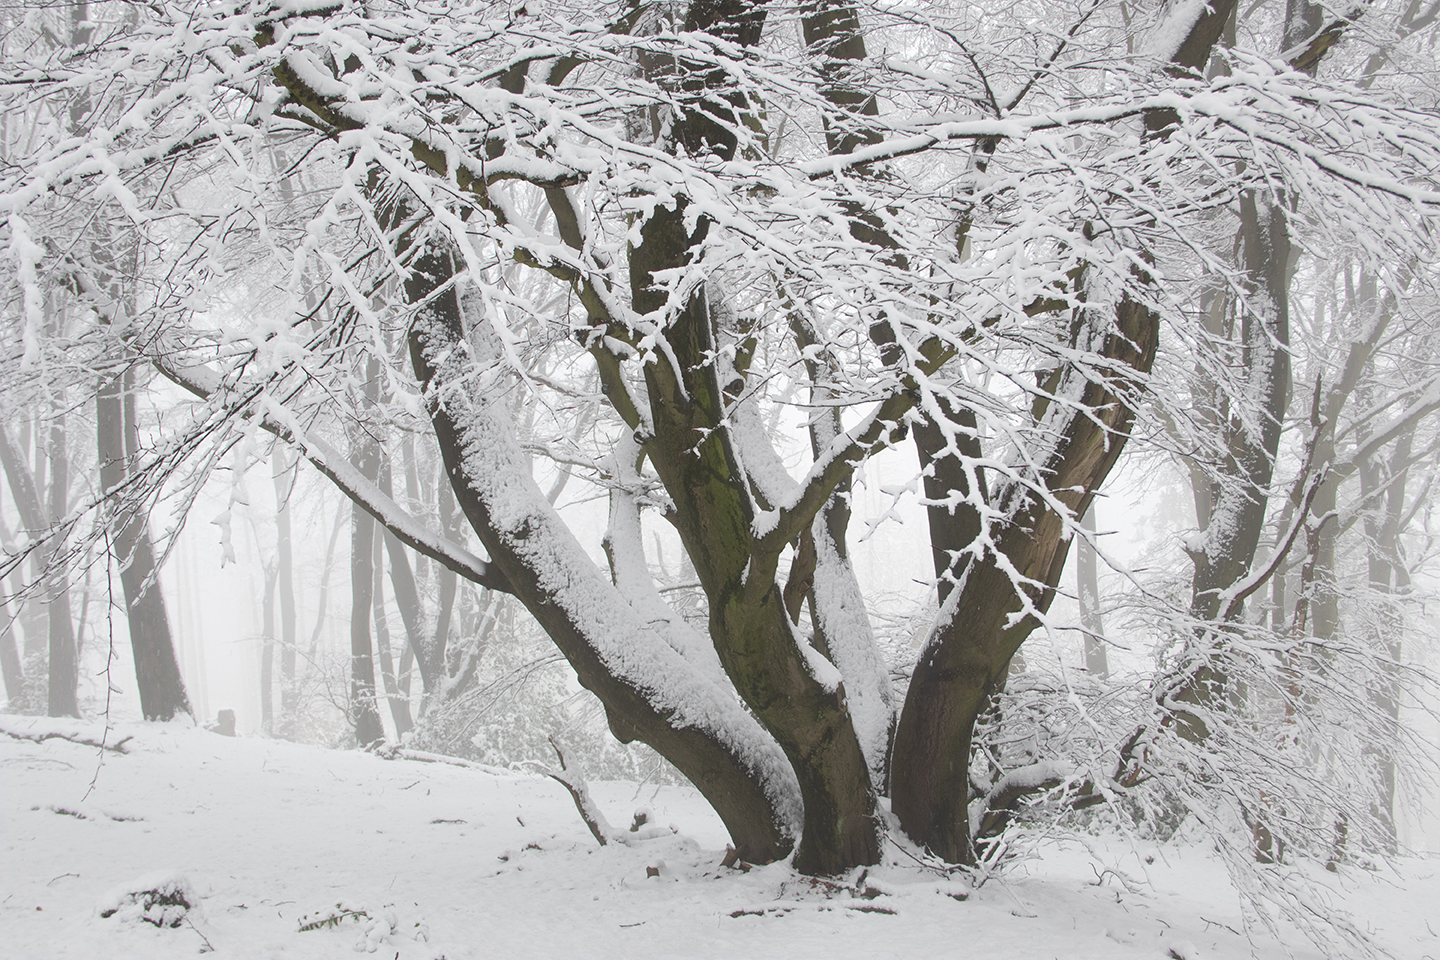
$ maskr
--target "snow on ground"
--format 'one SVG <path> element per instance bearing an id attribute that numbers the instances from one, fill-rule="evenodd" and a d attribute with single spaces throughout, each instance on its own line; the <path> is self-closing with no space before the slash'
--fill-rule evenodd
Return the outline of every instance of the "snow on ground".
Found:
<path id="1" fill-rule="evenodd" d="M 676 833 L 627 845 L 597 846 L 561 786 L 548 779 L 253 739 L 232 739 L 183 725 L 123 724 L 106 732 L 100 724 L 0 716 L 0 958 L 167 958 L 209 953 L 225 958 L 350 957 L 358 950 L 389 958 L 576 957 L 972 957 L 986 960 L 1281 957 L 1284 944 L 1243 935 L 1239 905 L 1220 865 L 1193 848 L 1138 851 L 1113 843 L 1105 866 L 1084 850 L 1059 845 L 977 888 L 917 865 L 892 845 L 893 862 L 830 886 L 796 876 L 782 864 L 742 871 L 721 866 L 726 837 L 718 821 L 692 790 L 593 783 L 592 794 L 618 828 L 641 806 Z M 1393 875 L 1348 871 L 1333 879 L 1335 895 L 1395 957 L 1440 960 L 1440 861 L 1408 860 Z M 61 739 L 19 739 L 50 733 L 122 744 L 122 754 Z M 1299 940 L 1289 945 L 1297 958 L 1319 955 Z"/>

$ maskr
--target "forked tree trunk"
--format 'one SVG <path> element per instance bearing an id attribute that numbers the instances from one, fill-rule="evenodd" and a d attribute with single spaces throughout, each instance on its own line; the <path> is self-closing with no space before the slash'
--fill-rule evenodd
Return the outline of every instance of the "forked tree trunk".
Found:
<path id="1" fill-rule="evenodd" d="M 486 391 L 505 388 L 505 375 L 488 368 L 483 324 L 466 327 L 454 285 L 455 271 L 442 241 L 398 251 L 409 269 L 404 292 L 415 310 L 409 348 L 454 494 L 496 569 L 604 705 L 616 737 L 646 741 L 687 775 L 719 812 L 744 859 L 774 859 L 789 850 L 791 771 L 803 803 L 803 832 L 794 865 L 803 872 L 832 873 L 879 859 L 880 838 L 874 785 L 837 672 L 795 630 L 776 572 L 782 550 L 809 532 L 859 452 L 839 458 L 767 535 L 757 532 L 751 491 L 732 438 L 717 368 L 720 350 L 703 283 L 679 303 L 662 283 L 693 268 L 711 225 L 678 194 L 639 220 L 628 256 L 629 312 L 662 322 L 664 349 L 638 368 L 644 384 L 638 396 L 606 338 L 640 348 L 628 317 L 612 316 L 608 305 L 620 291 L 597 289 L 558 258 L 542 266 L 572 282 L 598 336 L 588 338 L 607 398 L 628 426 L 671 498 L 674 522 L 710 604 L 709 636 L 733 690 L 657 638 L 655 629 L 589 559 L 535 485 L 506 416 Z M 1135 395 L 1156 354 L 1159 324 L 1155 314 L 1127 298 L 1109 315 L 1099 310 L 1070 318 L 1075 349 L 1104 358 L 1103 373 L 1062 367 L 1055 391 L 1068 402 L 1036 413 L 1037 433 L 1056 438 L 1027 481 L 993 491 L 991 504 L 1005 516 L 995 547 L 1028 581 L 1018 586 L 994 558 L 982 557 L 948 597 L 941 623 L 913 678 L 894 750 L 895 810 L 913 837 L 954 862 L 973 859 L 967 816 L 969 747 L 977 713 L 1052 597 L 1068 549 L 1067 524 L 1083 513 L 1125 444 Z M 699 72 L 673 63 L 676 110 L 659 146 L 724 162 L 735 158 L 741 115 L 752 107 L 724 71 Z M 860 19 L 851 5 L 821 3 L 805 8 L 807 43 L 817 44 L 810 20 L 822 26 L 828 98 L 861 112 L 875 109 L 873 91 L 852 98 L 852 73 L 841 60 L 854 59 Z M 764 5 L 698 2 L 689 5 L 683 28 L 713 34 L 743 48 L 760 41 Z M 1224 0 L 1190 24 L 1175 59 L 1176 70 L 1202 66 L 1234 3 Z M 915 400 L 898 392 L 882 403 L 858 450 L 895 442 Z M 589 243 L 565 188 L 545 188 L 560 240 L 583 258 Z M 276 74 L 310 110 L 341 130 L 351 122 L 289 70 Z M 854 236 L 885 246 L 875 224 L 858 214 Z M 436 170 L 449 169 L 433 148 L 417 141 L 413 153 Z M 501 84 L 518 94 L 527 66 L 504 73 Z M 1151 136 L 1159 136 L 1167 121 L 1160 111 L 1146 121 Z M 486 208 L 504 223 L 503 204 Z"/>
<path id="2" fill-rule="evenodd" d="M 939 403 L 946 427 L 922 416 L 912 429 L 922 466 L 941 611 L 940 620 L 914 671 L 897 731 L 891 765 L 892 808 L 910 837 L 951 862 L 974 861 L 968 811 L 971 744 L 975 723 L 1002 682 L 1014 655 L 1037 622 L 1033 615 L 1010 622 L 1026 603 L 1039 614 L 1049 606 L 1069 545 L 1063 520 L 1032 490 L 1016 487 L 997 490 L 991 502 L 1006 512 L 1007 525 L 996 548 L 1036 586 L 1024 600 L 998 564 L 961 555 L 981 530 L 975 502 L 987 499 L 982 473 L 966 474 L 962 458 L 979 458 L 981 450 L 974 412 Z M 1049 485 L 1072 512 L 1084 514 L 1095 491 L 1118 459 L 1132 417 L 1126 401 L 1097 384 L 1080 385 L 1073 370 L 1056 372 L 1052 393 L 1070 387 L 1090 410 L 1105 410 L 1099 424 L 1054 412 L 1052 429 L 1059 437 L 1035 482 Z M 821 92 L 836 106 L 858 117 L 878 114 L 875 92 L 857 88 L 848 63 L 868 56 L 857 10 L 848 3 L 816 3 L 802 13 L 805 40 L 826 83 Z M 1117 308 L 1113 330 L 1089 316 L 1090 336 L 1114 364 L 1113 377 L 1133 391 L 1133 376 L 1149 373 L 1158 345 L 1158 317 L 1128 299 Z M 1231 0 L 1193 20 L 1173 60 L 1178 69 L 1194 69 L 1204 63 L 1234 5 Z M 857 239 L 887 250 L 896 247 L 872 216 L 858 212 L 850 230 Z M 873 138 L 861 122 L 848 129 L 826 128 L 830 150 L 849 149 Z M 1172 118 L 1158 113 L 1145 119 L 1149 136 L 1161 136 Z M 871 334 L 882 346 L 895 338 L 881 324 Z M 994 144 L 980 144 L 981 166 Z"/>
<path id="3" fill-rule="evenodd" d="M 550 512 L 551 508 L 527 474 L 510 476 L 520 455 L 501 420 L 478 397 L 463 407 L 459 402 L 431 403 L 429 411 L 454 497 L 499 572 L 575 669 L 580 682 L 601 700 L 614 735 L 623 742 L 642 740 L 671 762 L 701 791 L 721 817 L 742 860 L 768 863 L 791 850 L 783 768 L 755 766 L 764 753 L 726 737 L 747 729 L 745 719 L 738 715 L 721 726 L 686 720 L 676 706 L 661 708 L 652 700 L 659 691 L 642 686 L 642 678 L 609 658 L 616 628 L 643 633 L 650 629 L 627 607 Z M 453 347 L 466 337 L 457 296 L 446 284 L 455 272 L 449 257 L 441 251 L 417 256 L 405 292 L 411 303 L 423 303 L 410 332 L 410 356 L 425 397 L 435 397 L 453 377 L 470 377 Z M 713 696 L 705 684 L 673 662 L 663 661 L 677 684 L 703 698 Z M 508 482 L 507 493 L 519 497 L 524 508 L 517 516 L 515 503 L 498 503 L 490 498 L 496 482 Z M 585 608 L 576 607 L 575 591 L 584 591 Z M 551 565 L 559 565 L 566 574 L 556 581 Z M 494 520 L 496 508 L 504 508 L 503 520 Z M 606 626 L 596 622 L 597 615 L 612 621 Z"/>

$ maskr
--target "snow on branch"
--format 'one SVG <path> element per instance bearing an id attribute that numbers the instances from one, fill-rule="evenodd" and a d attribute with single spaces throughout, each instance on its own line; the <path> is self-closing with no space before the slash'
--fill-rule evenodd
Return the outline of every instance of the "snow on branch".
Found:
<path id="1" fill-rule="evenodd" d="M 244 416 L 254 417 L 262 428 L 289 443 L 349 498 L 369 513 L 404 544 L 469 580 L 484 587 L 506 593 L 512 592 L 508 582 L 497 568 L 421 524 L 328 444 L 304 429 L 297 418 L 280 403 L 257 388 L 245 395 L 242 405 L 232 406 Z M 181 367 L 162 357 L 153 357 L 152 361 L 164 376 L 201 399 L 222 401 L 222 394 L 230 392 L 222 384 L 218 374 L 206 367 Z M 259 415 L 242 407 L 259 406 Z"/>
<path id="2" fill-rule="evenodd" d="M 548 740 L 557 757 L 558 769 L 535 764 L 539 772 L 561 784 L 571 796 L 582 819 L 599 844 L 604 847 L 617 835 L 589 793 L 588 783 L 578 769 L 571 769 L 567 764 L 566 756 L 556 737 L 551 735 Z"/>
<path id="3" fill-rule="evenodd" d="M 14 739 L 40 743 L 56 739 L 83 746 L 124 754 L 129 752 L 126 745 L 135 738 L 127 735 L 113 742 L 108 742 L 108 730 L 99 738 L 85 732 L 74 724 L 61 721 L 57 727 L 55 721 L 43 722 L 37 719 L 30 722 L 23 728 L 0 722 L 0 732 Z"/>

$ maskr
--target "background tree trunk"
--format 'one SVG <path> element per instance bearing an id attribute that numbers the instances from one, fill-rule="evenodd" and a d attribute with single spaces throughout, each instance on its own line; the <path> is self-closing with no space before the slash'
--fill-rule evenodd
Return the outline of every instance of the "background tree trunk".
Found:
<path id="1" fill-rule="evenodd" d="M 405 655 L 402 659 L 401 674 L 405 673 L 410 659 L 423 650 L 426 655 L 421 662 L 422 687 L 425 694 L 432 692 L 437 667 L 443 674 L 443 647 L 440 661 L 436 661 L 433 651 L 425 649 L 428 644 L 424 626 L 424 614 L 415 577 L 404 545 L 388 529 L 384 531 L 384 551 L 389 558 L 391 587 L 406 635 Z M 407 731 L 412 725 L 408 699 L 403 700 L 403 706 L 393 697 L 401 693 L 398 681 L 393 677 L 386 679 L 387 689 L 392 695 L 392 710 L 398 710 L 396 723 L 400 725 L 400 714 L 404 715 L 404 727 Z M 381 465 L 380 488 L 387 496 L 392 494 L 392 481 L 390 464 L 387 458 Z M 408 694 L 408 681 L 404 687 L 404 693 Z M 383 654 L 389 663 L 389 653 Z"/>
<path id="2" fill-rule="evenodd" d="M 57 533 L 47 563 L 47 606 L 49 630 L 48 659 L 48 715 L 79 717 L 77 693 L 78 675 L 78 653 L 71 615 L 65 537 Z M 69 466 L 63 399 L 58 399 L 52 407 L 47 453 L 49 472 L 49 514 L 52 527 L 64 518 L 68 510 Z"/>
<path id="3" fill-rule="evenodd" d="M 351 717 L 357 742 L 363 747 L 382 739 L 384 734 L 377 709 L 375 676 L 369 625 L 372 618 L 372 595 L 374 579 L 373 549 L 376 524 L 370 514 L 357 503 L 352 508 L 351 533 L 351 678 L 350 701 Z M 364 422 L 351 428 L 351 465 L 373 483 L 379 479 L 379 447 Z M 367 365 L 364 389 L 365 402 L 362 409 L 368 416 L 378 398 L 379 363 L 373 357 Z"/>
<path id="4" fill-rule="evenodd" d="M 7 597 L 0 595 L 0 670 L 3 674 L 7 705 L 17 704 L 22 698 L 24 691 L 24 676 L 13 629 L 13 621 Z"/>
<path id="5" fill-rule="evenodd" d="M 410 731 L 413 727 L 408 701 L 399 694 L 394 668 L 388 620 L 385 609 L 384 594 L 384 543 L 378 538 L 374 544 L 374 552 L 372 562 L 374 581 L 372 592 L 372 603 L 375 632 L 375 650 L 384 689 L 398 737 Z"/>
<path id="6" fill-rule="evenodd" d="M 293 566 L 291 504 L 294 489 L 296 460 L 277 444 L 273 454 L 273 478 L 277 505 L 276 520 L 277 549 L 276 556 L 276 570 L 279 605 L 280 683 L 280 718 L 279 731 L 282 736 L 289 736 L 293 727 L 297 696 L 296 677 L 297 647 L 297 621 Z"/>
<path id="7" fill-rule="evenodd" d="M 1104 639 L 1104 629 L 1099 597 L 1097 553 L 1090 539 L 1096 532 L 1094 503 L 1081 517 L 1081 530 L 1083 535 L 1078 538 L 1076 562 L 1077 590 L 1081 627 L 1084 634 L 1084 657 L 1087 673 L 1103 681 L 1109 677 L 1108 655 Z"/>
<path id="8" fill-rule="evenodd" d="M 1391 681 L 1371 691 L 1372 701 L 1399 728 L 1401 686 L 1393 674 L 1401 666 L 1403 622 L 1397 598 L 1409 588 L 1409 572 L 1404 562 L 1400 539 L 1408 473 L 1405 465 L 1410 458 L 1411 436 L 1408 432 L 1397 444 L 1388 464 L 1382 464 L 1377 456 L 1361 466 L 1362 496 L 1367 499 L 1377 494 L 1388 480 L 1381 507 L 1368 510 L 1365 515 L 1367 577 L 1377 609 L 1371 626 L 1372 644 L 1380 651 L 1392 675 Z M 1378 795 L 1373 814 L 1381 825 L 1389 853 L 1399 849 L 1395 812 L 1397 771 L 1395 760 L 1396 744 L 1382 742 L 1371 747 Z"/>
<path id="9" fill-rule="evenodd" d="M 174 650 L 174 645 L 146 521 L 146 513 L 127 486 L 139 454 L 139 443 L 133 367 L 122 374 L 101 380 L 96 394 L 97 448 L 101 486 L 109 498 L 105 508 L 111 532 L 111 550 L 120 573 L 142 714 L 148 720 L 170 720 L 178 713 L 192 712 Z"/>
<path id="10" fill-rule="evenodd" d="M 272 736 L 274 731 L 274 684 L 275 610 L 277 566 L 272 560 L 264 564 L 265 579 L 262 606 L 262 624 L 260 674 L 261 728 L 264 736 Z"/>
<path id="11" fill-rule="evenodd" d="M 23 665 L 24 677 L 23 710 L 39 712 L 44 709 L 47 692 L 41 689 L 41 682 L 48 672 L 48 615 L 42 603 L 26 588 L 21 569 L 18 565 L 12 574 L 13 592 L 21 597 L 20 609 L 25 636 Z M 22 431 L 22 445 L 15 442 L 4 424 L 0 424 L 0 456 L 24 532 L 31 539 L 42 535 L 49 528 L 27 452 L 31 445 Z M 32 572 L 32 583 L 48 583 L 46 567 L 47 552 L 42 545 L 31 550 L 29 566 Z"/>

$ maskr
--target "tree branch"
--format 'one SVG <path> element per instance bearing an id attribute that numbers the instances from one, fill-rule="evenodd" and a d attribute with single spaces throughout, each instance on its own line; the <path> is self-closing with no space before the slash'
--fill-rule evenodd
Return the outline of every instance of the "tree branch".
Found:
<path id="1" fill-rule="evenodd" d="M 368 513 L 401 542 L 474 583 L 504 593 L 513 593 L 513 589 L 498 569 L 451 541 L 425 528 L 350 464 L 345 457 L 318 438 L 307 434 L 295 419 L 272 400 L 260 400 L 271 408 L 261 414 L 241 413 L 254 419 L 264 429 L 293 446 L 343 493 Z M 219 388 L 219 377 L 207 367 L 180 369 L 160 357 L 151 357 L 152 361 L 162 375 L 201 399 L 210 400 Z"/>

